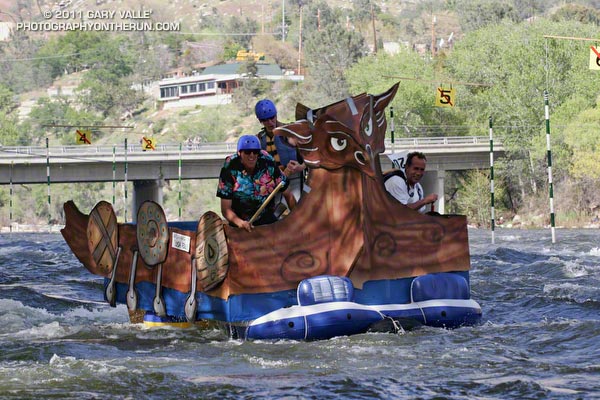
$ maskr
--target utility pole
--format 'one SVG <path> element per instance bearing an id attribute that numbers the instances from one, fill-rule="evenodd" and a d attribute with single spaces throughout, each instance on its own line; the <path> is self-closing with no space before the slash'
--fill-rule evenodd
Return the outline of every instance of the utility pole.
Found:
<path id="1" fill-rule="evenodd" d="M 435 27 L 436 19 L 435 15 L 432 15 L 432 23 L 431 30 L 432 34 L 431 51 L 432 59 L 435 55 Z"/>
<path id="2" fill-rule="evenodd" d="M 302 3 L 299 8 L 299 14 L 300 12 L 299 21 L 299 25 L 298 56 L 298 70 L 297 74 L 301 76 L 301 70 L 302 50 L 302 22 L 303 8 Z"/>
<path id="3" fill-rule="evenodd" d="M 375 26 L 375 21 L 374 10 L 372 2 L 370 3 L 371 9 L 372 28 L 373 30 L 373 41 L 374 39 L 373 46 L 373 53 L 376 54 L 377 52 L 377 38 Z"/>
<path id="4" fill-rule="evenodd" d="M 282 0 L 282 23 L 281 27 L 282 31 L 282 42 L 286 41 L 285 40 L 285 0 Z"/>
<path id="5" fill-rule="evenodd" d="M 320 31 L 321 31 L 321 12 L 319 8 L 317 11 L 317 30 Z"/>

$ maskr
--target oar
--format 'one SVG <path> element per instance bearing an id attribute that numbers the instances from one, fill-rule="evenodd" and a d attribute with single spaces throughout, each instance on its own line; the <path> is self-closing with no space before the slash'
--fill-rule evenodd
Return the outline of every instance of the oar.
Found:
<path id="1" fill-rule="evenodd" d="M 284 181 L 282 180 L 273 191 L 267 198 L 260 207 L 251 218 L 249 221 L 250 225 L 251 224 L 255 221 L 270 202 L 278 192 L 283 186 L 284 185 Z"/>

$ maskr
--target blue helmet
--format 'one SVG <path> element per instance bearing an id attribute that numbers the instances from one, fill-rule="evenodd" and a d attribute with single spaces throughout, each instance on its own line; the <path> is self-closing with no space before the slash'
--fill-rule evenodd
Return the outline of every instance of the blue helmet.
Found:
<path id="1" fill-rule="evenodd" d="M 255 106 L 255 111 L 256 117 L 260 120 L 265 120 L 273 118 L 277 115 L 277 111 L 275 105 L 270 99 L 264 99 L 257 102 Z"/>
<path id="2" fill-rule="evenodd" d="M 257 137 L 253 135 L 244 135 L 239 138 L 237 146 L 237 150 L 238 152 L 242 150 L 261 150 L 261 146 L 259 141 Z"/>

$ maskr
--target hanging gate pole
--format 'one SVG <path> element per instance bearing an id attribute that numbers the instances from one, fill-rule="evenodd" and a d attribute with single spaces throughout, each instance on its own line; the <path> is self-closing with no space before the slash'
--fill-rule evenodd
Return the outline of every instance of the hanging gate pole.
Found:
<path id="1" fill-rule="evenodd" d="M 490 183 L 491 217 L 491 241 L 493 245 L 495 242 L 495 215 L 494 192 L 494 170 L 493 135 L 493 120 L 491 115 L 489 118 L 489 126 L 490 148 Z"/>
<path id="2" fill-rule="evenodd" d="M 128 198 L 127 183 L 128 178 L 127 175 L 128 164 L 127 163 L 127 157 L 128 151 L 127 138 L 125 138 L 124 141 L 124 222 L 127 223 Z"/>
<path id="3" fill-rule="evenodd" d="M 50 187 L 51 183 L 50 178 L 50 174 L 49 153 L 49 138 L 46 137 L 46 162 L 47 184 L 47 192 L 48 214 L 48 221 L 52 220 L 51 219 L 51 194 Z"/>
<path id="4" fill-rule="evenodd" d="M 181 178 L 182 168 L 182 143 L 180 143 L 179 146 L 179 150 L 178 171 L 178 181 L 179 185 L 178 190 L 178 215 L 180 221 L 182 217 L 182 182 Z"/>
<path id="5" fill-rule="evenodd" d="M 548 92 L 546 89 L 544 92 L 545 113 L 546 131 L 547 155 L 548 173 L 549 191 L 550 211 L 551 233 L 552 239 L 552 243 L 556 243 L 555 224 L 555 218 L 553 196 L 552 164 L 551 150 L 550 139 L 550 131 L 549 108 L 549 99 Z"/>

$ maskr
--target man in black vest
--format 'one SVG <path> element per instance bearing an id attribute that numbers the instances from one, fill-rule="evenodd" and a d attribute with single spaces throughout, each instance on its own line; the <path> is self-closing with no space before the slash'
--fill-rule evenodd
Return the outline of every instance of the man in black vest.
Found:
<path id="1" fill-rule="evenodd" d="M 405 171 L 398 169 L 385 174 L 384 179 L 386 190 L 395 198 L 403 204 L 422 213 L 426 213 L 426 204 L 433 204 L 438 198 L 438 194 L 432 194 L 425 196 L 421 184 L 419 183 L 423 176 L 426 168 L 426 156 L 420 152 L 410 152 L 407 156 Z"/>
<path id="2" fill-rule="evenodd" d="M 291 190 L 297 200 L 299 200 L 302 193 L 303 187 L 305 165 L 296 148 L 289 144 L 286 137 L 280 136 L 275 136 L 272 131 L 277 127 L 285 125 L 277 120 L 277 110 L 274 103 L 268 99 L 264 99 L 257 102 L 255 106 L 255 115 L 263 127 L 257 135 L 260 141 L 262 149 L 267 151 L 274 159 L 283 174 L 289 178 Z"/>

